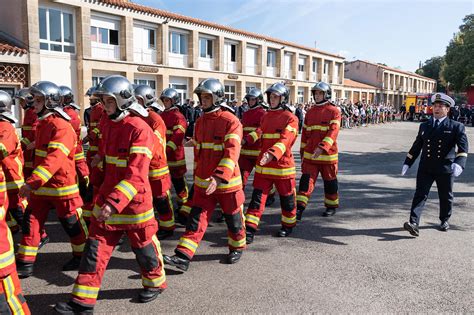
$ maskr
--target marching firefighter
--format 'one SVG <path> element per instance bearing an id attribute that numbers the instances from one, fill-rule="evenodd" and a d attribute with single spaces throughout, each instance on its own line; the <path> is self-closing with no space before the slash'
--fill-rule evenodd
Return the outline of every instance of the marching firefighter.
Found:
<path id="1" fill-rule="evenodd" d="M 159 240 L 172 236 L 175 228 L 174 213 L 170 192 L 171 186 L 170 172 L 168 167 L 167 156 L 165 151 L 166 141 L 166 126 L 164 121 L 156 111 L 161 111 L 162 107 L 157 103 L 154 90 L 149 85 L 140 85 L 135 88 L 135 93 L 138 103 L 148 110 L 148 117 L 143 118 L 148 125 L 152 128 L 155 136 L 155 151 L 150 164 L 150 169 L 149 178 L 152 191 L 154 208 L 156 213 L 159 226 L 157 235 Z"/>
<path id="2" fill-rule="evenodd" d="M 282 226 L 277 235 L 279 237 L 285 237 L 289 236 L 296 224 L 295 181 L 296 172 L 294 159 L 291 150 L 297 136 L 298 119 L 289 109 L 288 105 L 289 97 L 289 90 L 283 83 L 275 83 L 265 91 L 270 108 L 263 117 L 261 123 L 262 141 L 261 150 L 258 156 L 253 185 L 254 188 L 251 201 L 246 213 L 246 236 L 247 244 L 252 243 L 265 208 L 266 198 L 274 184 L 280 196 L 282 216 L 281 221 Z"/>
<path id="3" fill-rule="evenodd" d="M 220 108 L 224 100 L 224 87 L 218 80 L 210 78 L 203 81 L 197 86 L 194 92 L 198 97 L 204 113 L 196 122 L 194 136 L 194 160 L 195 164 L 194 177 L 194 191 L 191 210 L 188 219 L 185 233 L 180 239 L 173 256 L 164 256 L 165 263 L 175 266 L 180 269 L 186 271 L 203 237 L 217 203 L 221 205 L 228 228 L 228 241 L 229 253 L 227 257 L 227 263 L 231 264 L 235 263 L 241 258 L 242 252 L 245 247 L 245 230 L 243 222 L 242 206 L 245 198 L 242 188 L 242 184 L 238 162 L 240 151 L 242 132 L 241 124 L 233 114 Z"/>
<path id="4" fill-rule="evenodd" d="M 25 314 L 29 315 L 30 311 L 23 295 L 20 283 L 16 269 L 15 261 L 13 240 L 11 232 L 6 222 L 6 216 L 8 205 L 5 177 L 1 167 L 0 170 L 0 314 Z M 13 119 L 10 109 L 12 102 L 10 95 L 0 90 L 0 116 L 2 120 L 6 118 L 7 122 L 10 126 Z M 3 132 L 1 132 L 2 140 L 6 137 L 11 137 L 10 131 L 15 132 L 13 128 L 8 132 L 4 131 L 5 126 L 2 126 Z M 2 144 L 1 149 L 2 161 L 5 157 L 5 149 Z"/>
<path id="5" fill-rule="evenodd" d="M 337 138 L 340 127 L 341 116 L 337 106 L 330 102 L 332 92 L 329 84 L 322 82 L 318 82 L 312 88 L 312 93 L 315 103 L 308 111 L 305 117 L 301 142 L 300 152 L 302 160 L 302 175 L 300 180 L 297 198 L 297 219 L 301 220 L 303 214 L 315 185 L 319 173 L 321 174 L 324 184 L 324 191 L 325 195 L 324 202 L 326 209 L 322 216 L 330 216 L 334 215 L 339 205 L 337 173 L 338 169 L 338 155 Z"/>
<path id="6" fill-rule="evenodd" d="M 0 153 L 1 167 L 4 173 L 8 198 L 7 216 L 7 223 L 13 233 L 18 232 L 23 223 L 23 216 L 27 203 L 26 199 L 19 196 L 19 188 L 24 184 L 23 169 L 23 165 L 24 161 L 19 138 L 13 125 L 17 120 L 12 114 L 11 110 L 12 100 L 9 94 L 0 90 Z"/>
<path id="7" fill-rule="evenodd" d="M 76 181 L 76 175 L 74 159 L 75 149 L 77 142 L 76 134 L 69 124 L 70 117 L 63 111 L 60 105 L 60 89 L 53 83 L 46 81 L 41 81 L 31 86 L 30 91 L 34 98 L 34 108 L 39 120 L 35 140 L 35 160 L 32 175 L 25 180 L 25 184 L 20 189 L 20 195 L 29 199 L 31 211 L 26 211 L 24 218 L 23 236 L 17 254 L 17 269 L 20 277 L 28 277 L 32 275 L 40 240 L 40 232 L 43 228 L 50 209 L 56 209 L 59 220 L 70 238 L 73 255 L 72 259 L 63 266 L 63 270 L 74 270 L 78 267 L 87 236 L 87 229 L 80 215 L 82 203 Z"/>
<path id="8" fill-rule="evenodd" d="M 21 129 L 22 129 L 21 136 L 21 145 L 24 157 L 24 167 L 23 169 L 25 178 L 29 177 L 33 171 L 34 153 L 34 147 L 35 135 L 36 127 L 38 123 L 38 119 L 33 106 L 33 98 L 30 93 L 28 88 L 22 88 L 16 93 L 15 98 L 19 100 L 20 105 L 24 111 L 24 117 Z"/>
<path id="9" fill-rule="evenodd" d="M 72 91 L 69 87 L 65 86 L 60 86 L 61 96 L 61 101 L 63 108 L 64 112 L 71 118 L 70 123 L 76 133 L 77 139 L 77 144 L 75 154 L 75 158 L 76 170 L 78 177 L 79 186 L 81 194 L 82 195 L 86 194 L 89 184 L 89 169 L 85 157 L 83 150 L 83 145 L 81 134 L 81 120 L 78 112 L 81 108 L 76 104 L 74 102 L 74 96 Z"/>
<path id="10" fill-rule="evenodd" d="M 160 98 L 164 106 L 164 111 L 160 114 L 166 125 L 166 153 L 171 174 L 171 179 L 176 192 L 177 197 L 178 209 L 180 209 L 187 201 L 189 197 L 188 186 L 185 177 L 187 171 L 185 158 L 184 147 L 183 143 L 188 125 L 186 120 L 179 110 L 180 97 L 177 91 L 171 88 L 167 88 L 162 91 Z"/>
<path id="11" fill-rule="evenodd" d="M 143 289 L 139 295 L 139 301 L 145 303 L 156 299 L 167 286 L 162 260 L 160 244 L 156 236 L 158 225 L 154 216 L 152 192 L 148 178 L 154 143 L 153 131 L 140 116 L 145 117 L 149 114 L 136 100 L 132 84 L 124 76 L 112 75 L 103 79 L 95 91 L 95 95 L 100 95 L 110 121 L 102 132 L 105 140 L 101 149 L 105 153 L 104 170 L 104 179 L 98 194 L 91 219 L 89 237 L 70 301 L 66 303 L 58 302 L 54 309 L 61 314 L 84 313 L 92 313 L 97 299 L 104 273 L 114 248 L 124 233 L 126 233 L 141 270 Z"/>

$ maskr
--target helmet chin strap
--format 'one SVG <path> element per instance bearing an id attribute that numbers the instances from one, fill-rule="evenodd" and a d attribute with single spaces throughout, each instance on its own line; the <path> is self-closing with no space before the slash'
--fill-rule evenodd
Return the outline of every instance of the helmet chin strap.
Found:
<path id="1" fill-rule="evenodd" d="M 111 115 L 108 115 L 109 119 L 110 119 L 115 122 L 121 121 L 121 120 L 127 116 L 128 116 L 129 112 L 130 111 L 125 110 L 121 111 L 117 108 L 115 112 Z"/>
<path id="2" fill-rule="evenodd" d="M 323 100 L 315 103 L 317 105 L 321 105 L 327 102 L 327 100 Z"/>

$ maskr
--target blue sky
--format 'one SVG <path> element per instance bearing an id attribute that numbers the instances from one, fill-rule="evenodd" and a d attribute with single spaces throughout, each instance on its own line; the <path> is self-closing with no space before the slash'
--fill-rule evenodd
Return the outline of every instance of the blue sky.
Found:
<path id="1" fill-rule="evenodd" d="M 348 60 L 360 59 L 383 63 L 393 67 L 399 67 L 404 70 L 413 71 L 417 69 L 420 61 L 444 54 L 447 44 L 462 23 L 463 17 L 474 12 L 474 0 L 424 1 L 419 0 L 407 1 L 373 0 L 369 1 L 317 0 L 131 0 L 134 2 L 169 11 L 210 21 L 248 31 L 282 39 L 312 47 L 316 47 L 325 51 L 342 55 Z"/>

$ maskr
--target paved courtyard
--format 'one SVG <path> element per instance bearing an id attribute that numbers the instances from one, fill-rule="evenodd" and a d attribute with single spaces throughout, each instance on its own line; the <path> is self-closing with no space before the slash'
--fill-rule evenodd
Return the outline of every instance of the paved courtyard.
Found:
<path id="1" fill-rule="evenodd" d="M 302 222 L 296 228 L 291 237 L 283 239 L 272 236 L 280 227 L 279 200 L 266 212 L 255 240 L 236 265 L 225 265 L 223 261 L 228 250 L 224 223 L 212 223 L 188 271 L 183 273 L 172 267 L 166 267 L 169 288 L 155 301 L 147 304 L 139 304 L 136 299 L 141 287 L 141 283 L 138 266 L 127 242 L 115 251 L 105 275 L 96 310 L 97 314 L 210 313 L 303 313 L 315 312 L 332 313 L 372 313 L 441 312 L 474 313 L 474 215 L 474 156 L 469 157 L 465 171 L 455 182 L 455 204 L 449 232 L 438 232 L 438 205 L 436 188 L 434 187 L 422 218 L 419 238 L 415 239 L 402 229 L 403 222 L 407 220 L 415 185 L 416 167 L 411 168 L 405 178 L 399 175 L 404 158 L 416 135 L 418 123 L 403 122 L 342 131 L 339 138 L 340 158 L 340 210 L 333 218 L 320 217 L 323 210 L 322 181 L 318 183 Z M 56 217 L 52 214 L 47 229 L 52 241 L 39 252 L 34 276 L 21 282 L 33 314 L 51 314 L 51 305 L 68 299 L 77 272 L 61 272 L 61 266 L 70 256 L 70 245 Z M 172 238 L 161 242 L 164 254 L 171 254 L 184 228 L 179 227 Z M 474 128 L 467 127 L 468 137 L 474 148 Z M 191 151 L 188 150 L 188 168 L 192 169 Z M 247 191 L 247 205 L 252 191 L 249 186 Z"/>

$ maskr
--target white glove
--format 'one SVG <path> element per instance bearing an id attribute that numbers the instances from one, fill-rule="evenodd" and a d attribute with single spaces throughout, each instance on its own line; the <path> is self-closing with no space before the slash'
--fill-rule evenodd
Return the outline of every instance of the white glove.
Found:
<path id="1" fill-rule="evenodd" d="M 456 163 L 452 163 L 451 168 L 453 172 L 454 177 L 456 177 L 460 176 L 463 171 L 463 169 L 460 165 Z"/>
<path id="2" fill-rule="evenodd" d="M 404 176 L 409 168 L 410 167 L 406 164 L 404 164 L 402 168 L 401 175 Z"/>

